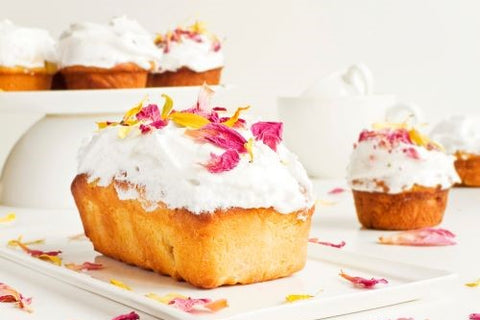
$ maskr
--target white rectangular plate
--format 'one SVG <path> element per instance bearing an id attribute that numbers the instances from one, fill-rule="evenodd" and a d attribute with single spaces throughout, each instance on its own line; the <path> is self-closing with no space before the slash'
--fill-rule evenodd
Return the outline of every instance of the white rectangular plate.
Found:
<path id="1" fill-rule="evenodd" d="M 30 257 L 19 249 L 9 248 L 0 248 L 0 256 L 33 270 L 113 300 L 163 319 L 262 319 L 266 318 L 285 319 L 317 319 L 396 304 L 425 297 L 445 286 L 456 276 L 445 271 L 415 266 L 371 257 L 338 249 L 310 244 L 308 261 L 305 269 L 287 278 L 256 284 L 224 287 L 208 290 L 197 289 L 183 282 L 177 282 L 167 277 L 113 260 L 94 251 L 89 240 L 70 240 L 67 236 L 46 237 L 46 244 L 34 246 L 43 250 L 62 250 L 63 263 L 89 261 L 103 264 L 106 269 L 84 273 L 79 273 Z M 196 298 L 228 299 L 229 307 L 214 313 L 189 314 L 145 297 L 145 294 L 153 292 L 161 296 L 170 293 L 177 293 Z M 388 279 L 389 284 L 375 289 L 363 289 L 355 288 L 348 282 L 338 276 L 341 269 L 350 274 L 367 277 L 382 277 Z M 316 294 L 314 298 L 291 303 L 285 303 L 285 296 L 292 294 Z M 128 291 L 109 284 L 110 279 L 120 280 L 134 290 Z M 35 234 L 41 234 L 41 228 L 36 227 Z M 26 240 L 32 240 L 32 228 Z"/>

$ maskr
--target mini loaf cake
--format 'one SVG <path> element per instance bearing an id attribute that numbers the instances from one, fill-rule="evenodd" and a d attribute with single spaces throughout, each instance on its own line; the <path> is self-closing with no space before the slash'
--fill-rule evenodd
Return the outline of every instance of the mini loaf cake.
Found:
<path id="1" fill-rule="evenodd" d="M 160 61 L 158 69 L 153 71 L 149 76 L 148 87 L 176 86 L 190 86 L 201 85 L 204 83 L 211 85 L 219 85 L 221 72 L 224 64 L 224 59 L 222 47 L 219 39 L 214 35 L 207 31 L 202 22 L 197 22 L 186 28 L 177 27 L 175 30 L 167 32 L 165 35 L 158 35 L 155 41 L 158 47 L 163 51 L 163 55 Z"/>
<path id="2" fill-rule="evenodd" d="M 445 148 L 447 153 L 456 156 L 455 167 L 461 179 L 461 184 L 465 186 L 474 187 L 480 187 L 480 120 L 478 117 L 452 116 L 451 118 L 441 121 L 433 130 L 431 134 L 433 138 L 440 142 Z"/>
<path id="3" fill-rule="evenodd" d="M 56 68 L 55 43 L 53 39 L 46 30 L 34 28 L 29 28 L 17 26 L 8 20 L 0 21 L 0 90 L 11 91 L 38 90 L 46 90 L 50 89 L 52 78 Z"/>
<path id="4" fill-rule="evenodd" d="M 140 88 L 146 86 L 148 72 L 155 67 L 162 54 L 161 50 L 154 45 L 152 36 L 135 21 L 122 16 L 111 20 L 108 25 L 104 25 L 86 22 L 82 23 L 72 24 L 69 29 L 61 35 L 58 49 L 60 73 L 67 89 L 95 89 L 118 88 Z"/>
<path id="5" fill-rule="evenodd" d="M 128 112 L 120 122 L 99 123 L 100 130 L 81 148 L 79 155 L 79 171 L 72 184 L 72 192 L 86 232 L 96 250 L 110 257 L 186 281 L 197 287 L 212 288 L 225 285 L 253 283 L 287 276 L 303 268 L 306 261 L 307 242 L 313 210 L 312 186 L 303 167 L 281 141 L 282 124 L 275 122 L 246 122 L 240 114 L 248 108 L 240 108 L 231 116 L 222 108 L 209 108 L 210 89 L 203 87 L 195 107 L 180 111 L 172 109 L 173 103 L 168 96 L 162 109 L 153 104 L 139 105 Z"/>
<path id="6" fill-rule="evenodd" d="M 387 127 L 375 130 L 366 130 L 361 133 L 352 153 L 348 170 L 347 179 L 352 189 L 357 213 L 360 222 L 365 228 L 392 230 L 405 230 L 433 226 L 441 223 L 446 206 L 449 188 L 459 180 L 453 164 L 454 157 L 443 153 L 441 146 L 431 141 L 415 129 L 410 129 L 400 126 L 391 128 Z"/>

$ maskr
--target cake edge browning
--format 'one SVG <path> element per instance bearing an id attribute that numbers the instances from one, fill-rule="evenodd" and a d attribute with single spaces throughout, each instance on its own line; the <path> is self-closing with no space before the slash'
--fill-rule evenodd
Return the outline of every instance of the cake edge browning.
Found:
<path id="1" fill-rule="evenodd" d="M 354 201 L 359 222 L 366 228 L 370 229 L 387 230 L 409 230 L 435 226 L 441 223 L 447 204 L 449 189 L 431 188 L 416 187 L 411 190 L 396 194 L 392 194 L 377 192 L 369 192 L 353 190 Z"/>
<path id="2" fill-rule="evenodd" d="M 209 85 L 218 85 L 220 82 L 221 74 L 223 67 L 221 67 L 201 72 L 196 72 L 186 67 L 182 67 L 176 71 L 166 71 L 162 73 L 150 73 L 148 77 L 147 87 L 159 87 L 182 86 L 200 86 L 206 83 Z"/>
<path id="3" fill-rule="evenodd" d="M 475 187 L 480 187 L 480 156 L 476 155 L 468 154 L 457 152 L 456 156 L 457 158 L 454 164 L 457 172 L 460 177 L 462 182 L 459 184 L 460 186 Z"/>
<path id="4" fill-rule="evenodd" d="M 270 208 L 247 209 L 237 208 L 216 211 L 212 213 L 194 214 L 185 209 L 169 209 L 162 203 L 154 210 L 150 212 L 145 211 L 138 200 L 119 200 L 113 183 L 106 187 L 100 187 L 94 183 L 88 183 L 86 173 L 75 176 L 71 189 L 87 236 L 93 243 L 95 250 L 115 259 L 166 275 L 178 280 L 184 280 L 197 287 L 204 288 L 215 288 L 223 285 L 246 284 L 271 280 L 287 276 L 302 269 L 306 263 L 308 238 L 314 207 L 287 214 L 281 214 Z M 299 219 L 302 215 L 306 219 Z"/>

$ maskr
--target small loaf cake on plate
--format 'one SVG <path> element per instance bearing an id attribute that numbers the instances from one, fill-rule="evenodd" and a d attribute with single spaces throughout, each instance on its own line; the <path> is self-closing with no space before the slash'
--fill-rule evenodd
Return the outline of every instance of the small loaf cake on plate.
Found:
<path id="1" fill-rule="evenodd" d="M 352 189 L 358 218 L 360 222 L 365 228 L 391 230 L 408 230 L 438 225 L 442 220 L 447 203 L 448 193 L 451 186 L 460 180 L 453 165 L 455 158 L 444 153 L 440 145 L 430 140 L 415 129 L 392 125 L 375 130 L 365 130 L 361 133 L 352 153 L 348 170 L 347 178 Z"/>
<path id="2" fill-rule="evenodd" d="M 311 219 L 314 210 L 311 183 L 295 155 L 288 151 L 281 141 L 282 124 L 277 122 L 247 122 L 241 114 L 248 108 L 240 108 L 231 116 L 223 107 L 210 109 L 208 101 L 212 91 L 205 86 L 201 91 L 198 101 L 193 107 L 182 111 L 174 110 L 172 101 L 168 96 L 162 109 L 154 104 L 141 104 L 127 112 L 121 121 L 99 123 L 99 130 L 81 149 L 79 155 L 79 171 L 72 184 L 72 191 L 87 235 L 91 240 L 96 250 L 110 257 L 186 281 L 197 287 L 210 288 L 226 285 L 253 283 L 288 276 L 304 267 Z"/>

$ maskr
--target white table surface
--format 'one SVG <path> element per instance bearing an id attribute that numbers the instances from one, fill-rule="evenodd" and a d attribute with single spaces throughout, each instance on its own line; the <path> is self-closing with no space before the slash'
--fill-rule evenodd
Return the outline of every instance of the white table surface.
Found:
<path id="1" fill-rule="evenodd" d="M 441 227 L 446 228 L 457 234 L 458 245 L 446 247 L 410 247 L 378 245 L 375 239 L 388 232 L 378 231 L 362 230 L 357 221 L 350 191 L 335 195 L 328 195 L 327 191 L 335 187 L 346 187 L 342 181 L 314 181 L 318 199 L 335 202 L 334 206 L 318 204 L 314 218 L 311 235 L 325 241 L 336 242 L 343 240 L 348 243 L 342 250 L 362 252 L 370 255 L 452 271 L 458 274 L 458 279 L 454 286 L 427 299 L 402 304 L 374 310 L 331 318 L 336 320 L 365 319 L 383 320 L 410 317 L 416 320 L 455 319 L 468 319 L 469 313 L 480 312 L 480 288 L 469 288 L 463 284 L 480 279 L 480 253 L 478 247 L 480 240 L 480 189 L 470 189 L 458 188 L 451 191 L 447 211 Z M 46 319 L 53 320 L 59 319 L 70 320 L 110 319 L 119 314 L 127 313 L 133 309 L 96 295 L 73 287 L 0 258 L 0 281 L 9 284 L 28 296 L 34 297 L 34 313 L 30 314 L 19 310 L 8 304 L 0 304 L 0 320 Z M 74 220 L 78 223 L 78 230 L 82 231 L 80 220 L 74 210 L 59 210 L 55 221 L 46 221 L 42 218 L 41 211 L 35 210 L 0 206 L 0 217 L 13 210 L 17 215 L 17 219 L 13 224 L 0 225 L 0 241 L 2 245 L 12 237 L 7 230 L 28 226 L 28 231 L 40 230 L 46 234 L 62 234 L 62 224 Z M 138 312 L 143 320 L 151 320 L 156 318 Z M 50 315 L 47 319 L 44 314 Z"/>

